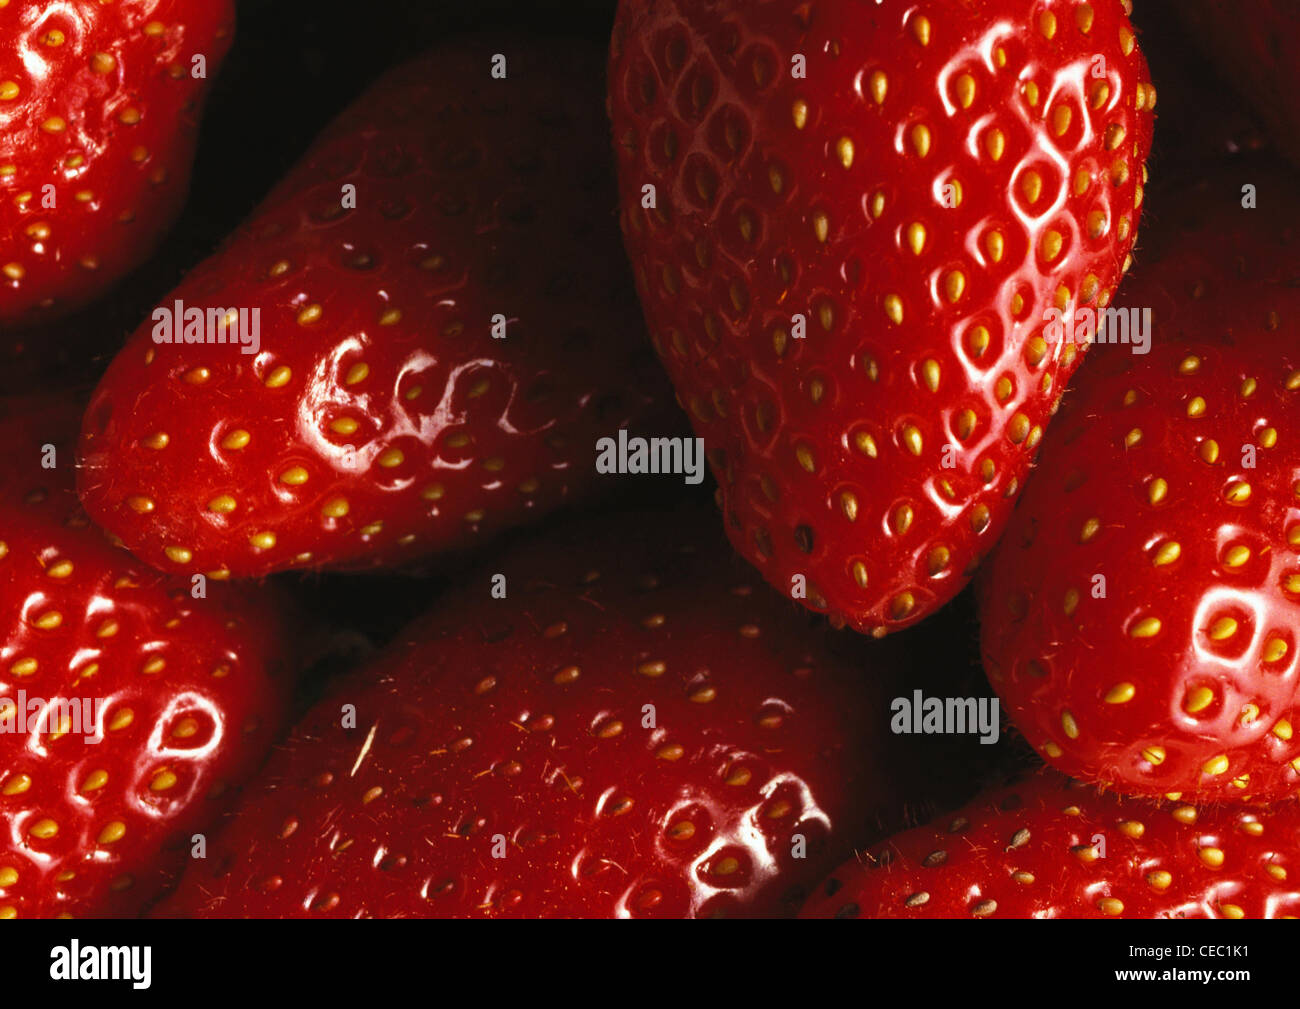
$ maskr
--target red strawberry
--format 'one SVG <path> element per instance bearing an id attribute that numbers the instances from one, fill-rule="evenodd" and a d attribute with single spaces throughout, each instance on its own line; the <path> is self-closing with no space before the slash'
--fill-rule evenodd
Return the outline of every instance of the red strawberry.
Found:
<path id="1" fill-rule="evenodd" d="M 148 256 L 179 212 L 187 191 L 202 100 L 231 43 L 235 10 L 230 0 L 147 0 L 143 2 L 12 0 L 0 9 L 0 260 L 0 326 L 17 326 L 46 320 L 94 299 Z"/>
<path id="2" fill-rule="evenodd" d="M 252 770 L 271 743 L 280 718 L 281 682 L 273 674 L 286 650 L 279 623 L 266 606 L 211 585 L 206 598 L 193 598 L 189 581 L 164 578 L 105 541 L 79 511 L 70 471 L 81 405 L 67 400 L 9 399 L 0 410 L 0 754 L 0 918 L 135 914 L 153 898 L 181 865 L 194 833 L 220 811 L 213 799 Z M 86 741 L 100 715 L 104 734 L 99 743 Z M 78 707 L 50 707 L 45 725 L 37 719 L 46 701 Z"/>
<path id="3" fill-rule="evenodd" d="M 442 549 L 470 544 L 594 489 L 597 440 L 671 407 L 671 394 L 642 338 L 618 252 L 599 103 L 585 94 L 599 71 L 597 55 L 580 48 L 464 45 L 439 51 L 392 72 L 340 117 L 223 250 L 194 270 L 162 305 L 261 313 L 259 353 L 232 345 L 154 343 L 157 320 L 146 321 L 107 371 L 87 413 L 81 492 L 88 511 L 140 557 L 163 569 L 255 576 L 291 567 L 357 568 L 399 563 Z M 494 51 L 502 47 L 506 78 L 492 77 Z M 493 316 L 509 321 L 494 339 Z"/>
<path id="4" fill-rule="evenodd" d="M 651 333 L 710 455 L 731 540 L 783 593 L 806 589 L 808 606 L 878 635 L 918 620 L 954 596 L 1000 532 L 1075 354 L 1041 338 L 1047 308 L 1108 303 L 1126 262 L 1138 220 L 1155 95 L 1120 0 L 917 4 L 909 0 L 802 4 L 623 0 L 615 31 L 610 72 L 610 103 L 622 187 L 624 232 Z"/>
<path id="5" fill-rule="evenodd" d="M 544 541 L 500 558 L 403 635 L 387 654 L 313 709 L 268 764 L 258 790 L 248 793 L 204 862 L 192 869 L 162 914 L 225 917 L 669 917 L 776 913 L 845 854 L 856 824 L 897 821 L 902 798 L 918 804 L 935 790 L 918 762 L 887 731 L 889 698 L 911 679 L 893 674 L 901 648 L 859 640 L 858 662 L 832 655 L 824 635 L 763 586 L 714 533 L 707 509 L 691 507 L 673 514 L 630 513 L 549 532 Z M 504 576 L 504 599 L 489 597 L 496 573 Z M 354 727 L 342 727 L 345 705 L 355 705 Z M 806 858 L 794 855 L 802 834 Z"/>
<path id="6" fill-rule="evenodd" d="M 1176 2 L 1169 4 L 1223 75 L 1252 102 L 1253 109 L 1271 129 L 1274 141 L 1295 161 L 1300 164 L 1300 66 L 1295 59 L 1300 51 L 1300 6 L 1293 0 L 1198 0 L 1194 3 Z"/>
<path id="7" fill-rule="evenodd" d="M 1300 350 L 1296 338 L 1300 301 L 1297 211 L 1287 178 L 1271 181 L 1252 171 L 1259 209 L 1242 209 L 1242 179 L 1203 189 L 1163 210 L 1171 221 L 1199 212 L 1195 226 L 1161 235 L 1152 249 L 1168 249 L 1126 287 L 1125 307 L 1150 310 L 1157 343 L 1146 356 L 1120 345 L 1100 348 L 1082 373 L 982 583 L 982 645 L 987 671 L 1016 727 L 1060 770 L 1132 794 L 1180 794 L 1187 799 L 1272 800 L 1295 793 L 1300 783 L 1299 647 L 1295 624 L 1300 605 L 1300 441 Z"/>
<path id="8" fill-rule="evenodd" d="M 1290 802 L 1268 811 L 1245 811 L 1221 806 L 1199 810 L 1187 804 L 1161 804 L 1108 796 L 1047 770 L 1021 782 L 987 792 L 959 812 L 906 832 L 848 862 L 832 875 L 803 910 L 802 917 L 881 918 L 1244 918 L 1273 918 L 1300 915 L 1300 895 L 1288 874 L 1300 871 L 1300 807 Z"/>

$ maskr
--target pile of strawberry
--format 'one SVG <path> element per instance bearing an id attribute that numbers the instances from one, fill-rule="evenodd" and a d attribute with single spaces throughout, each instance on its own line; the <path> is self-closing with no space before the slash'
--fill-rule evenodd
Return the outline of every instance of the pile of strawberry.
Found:
<path id="1" fill-rule="evenodd" d="M 1300 451 L 1300 200 L 1294 193 L 1300 14 L 1279 0 L 1150 5 L 1148 20 L 1126 0 L 811 0 L 623 0 L 578 37 L 430 32 L 424 55 L 392 65 L 333 120 L 216 250 L 169 276 L 175 245 L 159 247 L 186 204 L 205 101 L 227 55 L 268 41 L 236 30 L 234 0 L 8 0 L 0 18 L 0 917 L 1282 917 L 1300 908 Z M 596 463 L 605 440 L 702 447 L 714 483 Z M 924 696 L 1003 714 L 983 734 L 907 714 Z M 1188 50 L 1205 37 L 1252 105 L 1234 100 Z M 143 309 L 129 277 L 164 277 Z"/>

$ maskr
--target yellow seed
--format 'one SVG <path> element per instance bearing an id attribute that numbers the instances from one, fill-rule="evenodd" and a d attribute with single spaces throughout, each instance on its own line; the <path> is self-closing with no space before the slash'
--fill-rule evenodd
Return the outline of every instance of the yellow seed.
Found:
<path id="1" fill-rule="evenodd" d="M 286 366 L 281 365 L 275 368 L 264 380 L 264 384 L 269 388 L 279 388 L 285 386 L 290 380 L 292 376 L 291 370 Z"/>
<path id="2" fill-rule="evenodd" d="M 1214 464 L 1218 460 L 1219 454 L 1219 447 L 1216 440 L 1208 439 L 1201 444 L 1200 453 L 1204 461 L 1210 464 Z"/>
<path id="3" fill-rule="evenodd" d="M 973 102 L 976 88 L 975 81 L 971 75 L 967 74 L 963 74 L 958 78 L 956 83 L 958 100 L 963 108 L 969 108 Z"/>
<path id="4" fill-rule="evenodd" d="M 1042 186 L 1042 178 L 1037 172 L 1030 170 L 1025 173 L 1021 182 L 1021 191 L 1028 203 L 1036 203 L 1041 194 Z"/>
<path id="5" fill-rule="evenodd" d="M 909 247 L 914 255 L 921 255 L 925 244 L 927 233 L 923 224 L 915 222 L 908 226 L 906 234 L 906 240 Z"/>
<path id="6" fill-rule="evenodd" d="M 1113 704 L 1117 704 L 1126 703 L 1134 697 L 1136 692 L 1135 685 L 1130 682 L 1122 682 L 1112 687 L 1106 694 L 1104 699 L 1106 703 Z"/>
<path id="7" fill-rule="evenodd" d="M 1208 776 L 1216 776 L 1225 772 L 1229 766 L 1229 761 L 1226 755 L 1219 755 L 1206 761 L 1201 768 L 1202 772 Z"/>
<path id="8" fill-rule="evenodd" d="M 276 537 L 274 533 L 265 531 L 249 535 L 249 543 L 256 549 L 270 549 L 276 544 Z"/>
<path id="9" fill-rule="evenodd" d="M 1235 481 L 1228 486 L 1225 492 L 1225 497 L 1230 503 L 1237 504 L 1243 503 L 1248 500 L 1251 494 L 1251 486 L 1245 481 Z"/>
<path id="10" fill-rule="evenodd" d="M 1048 230 L 1043 236 L 1041 244 L 1041 252 L 1045 261 L 1052 262 L 1059 256 L 1063 243 L 1063 239 L 1060 233 L 1054 230 Z"/>
<path id="11" fill-rule="evenodd" d="M 854 157 L 854 146 L 852 140 L 847 137 L 841 137 L 836 144 L 836 149 L 837 155 L 843 167 L 847 169 L 852 165 Z"/>
<path id="12" fill-rule="evenodd" d="M 308 325 L 317 321 L 323 316 L 323 310 L 321 305 L 314 303 L 301 308 L 297 315 L 296 320 L 299 325 Z"/>
<path id="13" fill-rule="evenodd" d="M 808 108 L 807 103 L 802 100 L 796 100 L 792 106 L 792 116 L 794 124 L 797 129 L 803 129 L 806 124 L 808 116 Z"/>
<path id="14" fill-rule="evenodd" d="M 322 508 L 322 513 L 326 516 L 332 518 L 340 518 L 346 516 L 350 509 L 348 501 L 343 498 L 335 498 L 326 503 Z"/>
<path id="15" fill-rule="evenodd" d="M 173 562 L 179 564 L 184 564 L 189 563 L 192 559 L 192 552 L 184 547 L 176 546 L 167 546 L 164 551 L 167 557 Z"/>
<path id="16" fill-rule="evenodd" d="M 1122 914 L 1124 909 L 1124 904 L 1119 899 L 1110 897 L 1100 899 L 1097 903 L 1097 907 L 1105 914 L 1115 916 Z"/>
<path id="17" fill-rule="evenodd" d="M 1134 839 L 1140 839 L 1145 834 L 1145 826 L 1141 821 L 1131 820 L 1121 822 L 1120 827 L 1121 832 L 1127 836 Z"/>
<path id="18" fill-rule="evenodd" d="M 228 450 L 239 450 L 247 446 L 251 439 L 250 433 L 240 428 L 229 433 L 222 441 L 222 447 Z"/>
<path id="19" fill-rule="evenodd" d="M 912 19 L 911 24 L 912 32 L 915 39 L 923 46 L 928 46 L 931 36 L 931 26 L 929 20 L 923 15 L 917 15 Z"/>
<path id="20" fill-rule="evenodd" d="M 929 129 L 923 124 L 916 124 L 911 131 L 911 138 L 913 149 L 919 157 L 923 158 L 928 155 L 931 145 L 931 134 Z"/>
<path id="21" fill-rule="evenodd" d="M 150 784 L 151 791 L 166 791 L 173 787 L 178 781 L 176 774 L 168 769 L 164 768 L 155 773 L 152 778 Z"/>
<path id="22" fill-rule="evenodd" d="M 142 444 L 146 447 L 153 450 L 161 450 L 166 448 L 170 441 L 168 433 L 162 432 L 157 432 L 142 439 Z"/>
<path id="23" fill-rule="evenodd" d="M 404 454 L 401 450 L 394 448 L 390 448 L 381 454 L 377 460 L 378 465 L 384 468 L 393 468 L 401 465 L 404 461 Z"/>
<path id="24" fill-rule="evenodd" d="M 1142 752 L 1143 758 L 1152 764 L 1157 766 L 1163 763 L 1166 758 L 1166 752 L 1164 748 L 1158 745 L 1145 748 Z"/>
<path id="25" fill-rule="evenodd" d="M 80 787 L 81 792 L 89 792 L 96 791 L 103 787 L 108 781 L 108 774 L 104 770 L 100 769 L 92 772 L 87 776 Z"/>
<path id="26" fill-rule="evenodd" d="M 1231 547 L 1224 553 L 1224 564 L 1229 567 L 1234 568 L 1240 567 L 1248 561 L 1251 556 L 1251 552 L 1249 548 L 1243 545 L 1238 544 Z"/>
<path id="27" fill-rule="evenodd" d="M 905 447 L 915 456 L 920 456 L 923 448 L 922 436 L 918 428 L 913 425 L 906 425 L 902 432 L 902 440 Z"/>
<path id="28" fill-rule="evenodd" d="M 1279 719 L 1271 731 L 1275 736 L 1284 741 L 1288 741 L 1292 738 L 1293 730 L 1290 722 L 1284 719 Z"/>
<path id="29" fill-rule="evenodd" d="M 308 481 L 309 475 L 306 469 L 300 466 L 296 466 L 286 470 L 280 474 L 280 481 L 289 485 L 300 485 Z"/>
<path id="30" fill-rule="evenodd" d="M 234 511 L 237 506 L 237 502 L 231 495 L 220 495 L 208 501 L 207 508 L 212 511 L 223 514 L 227 514 Z"/>
<path id="31" fill-rule="evenodd" d="M 1233 636 L 1238 631 L 1238 622 L 1234 618 L 1225 616 L 1217 620 L 1209 630 L 1209 636 L 1212 640 L 1221 641 Z"/>
<path id="32" fill-rule="evenodd" d="M 48 818 L 44 818 L 35 823 L 30 829 L 29 833 L 34 836 L 41 839 L 49 839 L 57 834 L 59 828 L 57 823 L 53 820 Z"/>
<path id="33" fill-rule="evenodd" d="M 1286 642 L 1279 638 L 1272 638 L 1265 644 L 1263 656 L 1265 662 L 1274 662 L 1285 656 L 1288 650 L 1288 646 Z"/>
<path id="34" fill-rule="evenodd" d="M 1158 617 L 1146 617 L 1136 623 L 1130 630 L 1130 636 L 1137 638 L 1148 638 L 1153 637 L 1159 633 L 1162 625 Z"/>
<path id="35" fill-rule="evenodd" d="M 1062 712 L 1061 719 L 1062 730 L 1069 739 L 1077 739 L 1079 735 L 1079 727 L 1074 717 L 1070 711 L 1067 710 Z"/>
<path id="36" fill-rule="evenodd" d="M 882 104 L 885 99 L 887 92 L 888 83 L 886 74 L 883 71 L 877 70 L 871 74 L 869 81 L 869 90 L 873 100 L 878 105 Z"/>
<path id="37" fill-rule="evenodd" d="M 362 361 L 350 367 L 344 378 L 345 385 L 354 385 L 359 383 L 369 376 L 369 368 L 367 364 Z"/>
<path id="38" fill-rule="evenodd" d="M 1059 758 L 1063 752 L 1057 743 L 1049 741 L 1042 746 L 1043 754 L 1052 759 Z"/>
<path id="39" fill-rule="evenodd" d="M 883 303 L 886 313 L 892 322 L 896 324 L 901 324 L 903 320 L 903 307 L 901 299 L 896 295 L 890 294 L 885 296 Z"/>
<path id="40" fill-rule="evenodd" d="M 827 241 L 829 230 L 829 222 L 828 217 L 824 212 L 819 212 L 813 215 L 813 222 L 814 232 L 819 242 L 824 243 Z"/>
<path id="41" fill-rule="evenodd" d="M 1080 534 L 1080 542 L 1088 542 L 1094 537 L 1101 528 L 1101 524 L 1098 518 L 1093 517 L 1086 520 L 1082 527 Z"/>
<path id="42" fill-rule="evenodd" d="M 110 844 L 115 842 L 125 835 L 126 831 L 125 824 L 121 821 L 113 821 L 106 825 L 101 831 L 98 836 L 98 844 Z"/>
<path id="43" fill-rule="evenodd" d="M 1164 891 L 1172 884 L 1172 876 L 1168 871 L 1162 870 L 1156 870 L 1147 874 L 1146 879 L 1149 885 L 1154 889 L 1158 891 Z"/>
<path id="44" fill-rule="evenodd" d="M 1222 866 L 1225 859 L 1224 853 L 1220 848 L 1209 846 L 1199 848 L 1198 853 L 1201 860 L 1207 867 L 1216 869 Z"/>
<path id="45" fill-rule="evenodd" d="M 1148 489 L 1148 494 L 1149 500 L 1152 505 L 1158 504 L 1165 499 L 1168 489 L 1167 482 L 1162 478 L 1156 478 L 1150 482 Z"/>
<path id="46" fill-rule="evenodd" d="M 1189 418 L 1201 417 L 1205 412 L 1207 403 L 1204 398 L 1200 396 L 1194 396 L 1188 403 L 1186 409 L 1186 413 Z"/>
<path id="47" fill-rule="evenodd" d="M 1059 105 L 1054 111 L 1052 117 L 1053 130 L 1056 136 L 1062 136 L 1069 128 L 1072 118 L 1072 111 L 1070 107 L 1066 105 Z"/>
<path id="48" fill-rule="evenodd" d="M 1207 687 L 1199 686 L 1188 692 L 1184 699 L 1183 708 L 1190 713 L 1196 713 L 1204 709 L 1213 703 L 1215 696 L 1213 691 Z"/>
<path id="49" fill-rule="evenodd" d="M 990 158 L 995 161 L 999 161 L 1003 155 L 1005 148 L 1005 137 L 1001 130 L 994 128 L 986 133 L 985 144 L 985 148 Z"/>
<path id="50" fill-rule="evenodd" d="M 331 431 L 337 434 L 345 436 L 353 434 L 358 429 L 359 424 L 355 419 L 348 417 L 341 417 L 331 422 L 329 426 Z"/>
<path id="51" fill-rule="evenodd" d="M 990 259 L 994 262 L 1000 262 L 1003 257 L 1004 251 L 1004 238 L 1001 232 L 994 230 L 987 235 L 985 241 L 985 247 Z"/>

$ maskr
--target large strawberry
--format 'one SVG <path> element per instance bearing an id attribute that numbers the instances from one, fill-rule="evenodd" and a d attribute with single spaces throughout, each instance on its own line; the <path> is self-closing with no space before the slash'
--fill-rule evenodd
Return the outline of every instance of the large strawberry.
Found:
<path id="1" fill-rule="evenodd" d="M 96 297 L 146 257 L 178 214 L 188 188 L 202 101 L 231 43 L 235 17 L 232 0 L 135 0 L 131 2 L 12 0 L 0 7 L 0 326 L 26 325 L 60 315 Z"/>
<path id="2" fill-rule="evenodd" d="M 1046 310 L 1108 303 L 1124 268 L 1137 226 L 1156 95 L 1120 1 L 1006 0 L 984 3 L 832 0 L 815 4 L 624 0 L 613 37 L 609 90 L 622 193 L 624 233 L 652 337 L 711 456 L 729 536 L 772 584 L 860 630 L 881 634 L 918 620 L 955 595 L 999 534 L 1077 352 L 1042 338 Z"/>
<path id="3" fill-rule="evenodd" d="M 17 398 L 0 404 L 0 918 L 136 914 L 172 877 L 191 849 L 192 836 L 221 810 L 217 797 L 256 766 L 277 732 L 285 677 L 277 673 L 289 646 L 274 610 L 219 585 L 196 590 L 188 580 L 164 578 L 107 541 L 82 515 L 72 485 L 73 448 L 81 414 L 79 401 Z"/>
<path id="4" fill-rule="evenodd" d="M 1300 808 L 1292 801 L 1270 811 L 1245 811 L 1223 806 L 1202 809 L 1170 802 L 1159 805 L 1105 795 L 1046 769 L 1023 782 L 989 791 L 959 811 L 897 836 L 847 862 L 823 884 L 802 911 L 804 917 L 873 918 L 1273 918 L 1300 915 L 1300 896 L 1290 872 L 1300 873 Z"/>
<path id="5" fill-rule="evenodd" d="M 902 801 L 920 809 L 940 784 L 903 738 L 889 735 L 889 699 L 914 687 L 899 645 L 858 640 L 857 662 L 832 654 L 825 633 L 764 586 L 716 534 L 706 506 L 682 506 L 674 516 L 637 511 L 549 532 L 544 541 L 502 556 L 399 638 L 386 655 L 317 705 L 278 751 L 201 863 L 196 863 L 161 913 L 174 916 L 443 917 L 666 917 L 776 913 L 844 856 L 857 824 L 897 823 Z"/>
<path id="6" fill-rule="evenodd" d="M 1192 3 L 1164 0 L 1164 5 L 1185 24 L 1212 64 L 1222 71 L 1226 79 L 1250 100 L 1253 109 L 1270 127 L 1274 140 L 1295 162 L 1300 163 L 1300 47 L 1300 5 L 1293 0 L 1198 0 Z"/>
<path id="7" fill-rule="evenodd" d="M 435 52 L 390 73 L 341 116 L 223 249 L 192 272 L 133 337 L 103 378 L 87 412 L 81 488 L 87 510 L 140 557 L 163 569 L 255 576 L 291 567 L 356 568 L 404 562 L 438 550 L 472 544 L 498 530 L 546 512 L 610 479 L 596 474 L 597 440 L 656 415 L 648 434 L 671 434 L 679 419 L 670 391 L 645 341 L 618 248 L 612 179 L 599 100 L 589 87 L 601 68 L 596 51 L 564 45 L 462 43 Z M 191 333 L 232 343 L 168 343 L 192 310 L 212 317 Z M 242 316 L 244 343 L 214 324 Z"/>
<path id="8" fill-rule="evenodd" d="M 1291 180 L 1254 173 L 1206 185 L 1160 209 L 1161 218 L 1186 225 L 1152 233 L 1155 257 L 1124 295 L 1125 324 L 1141 323 L 1144 311 L 1155 343 L 1145 356 L 1119 344 L 1097 348 L 1070 395 L 1005 536 L 982 578 L 982 648 L 988 673 L 1016 725 L 1045 757 L 1066 773 L 1137 794 L 1179 794 L 1188 799 L 1274 800 L 1300 788 L 1299 698 L 1300 494 L 1300 329 L 1300 208 L 1290 195 Z"/>

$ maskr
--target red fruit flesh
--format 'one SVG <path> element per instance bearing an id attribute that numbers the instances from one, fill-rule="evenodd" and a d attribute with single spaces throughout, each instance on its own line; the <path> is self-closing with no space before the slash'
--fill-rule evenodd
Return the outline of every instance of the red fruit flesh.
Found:
<path id="1" fill-rule="evenodd" d="M 1274 801 L 1295 794 L 1300 782 L 1300 740 L 1293 739 L 1300 672 L 1296 619 L 1300 596 L 1300 511 L 1296 507 L 1300 466 L 1300 359 L 1295 320 L 1300 317 L 1296 228 L 1290 181 L 1250 172 L 1262 209 L 1242 209 L 1242 180 L 1228 178 L 1164 209 L 1169 220 L 1188 224 L 1152 237 L 1157 257 L 1125 287 L 1124 305 L 1150 309 L 1156 342 L 1148 355 L 1134 355 L 1126 345 L 1097 348 L 1076 382 L 1011 523 L 981 582 L 981 639 L 986 669 L 1013 722 L 1048 760 L 1065 773 L 1139 795 L 1179 794 L 1186 800 Z"/>
<path id="2" fill-rule="evenodd" d="M 13 327 L 48 321 L 94 299 L 146 258 L 175 219 L 187 193 L 202 103 L 231 43 L 235 17 L 231 0 L 157 0 L 141 3 L 84 0 L 55 4 L 37 0 L 14 0 L 0 9 L 0 326 Z"/>
<path id="3" fill-rule="evenodd" d="M 618 249 L 600 105 L 589 85 L 601 68 L 595 51 L 557 43 L 547 48 L 497 42 L 442 49 L 388 74 L 339 118 L 226 246 L 191 273 L 161 306 L 261 312 L 259 353 L 231 345 L 154 343 L 155 319 L 144 324 L 109 368 L 88 410 L 83 441 L 82 497 L 88 512 L 143 559 L 162 569 L 254 577 L 291 567 L 353 569 L 405 563 L 438 551 L 472 547 L 499 530 L 536 518 L 609 483 L 595 472 L 596 441 L 627 425 L 669 435 L 680 421 L 669 388 L 643 339 Z M 505 48 L 506 78 L 492 77 L 492 53 Z M 506 321 L 501 340 L 492 335 L 496 316 Z"/>
<path id="4" fill-rule="evenodd" d="M 1042 340 L 1046 310 L 1107 304 L 1120 280 L 1138 224 L 1155 93 L 1121 4 L 1017 1 L 919 6 L 910 2 L 787 4 L 623 1 L 612 45 L 609 100 L 620 169 L 624 233 L 652 337 L 709 452 L 731 541 L 784 594 L 806 586 L 806 605 L 877 636 L 917 621 L 954 597 L 1001 532 L 1055 401 L 1077 361 L 1076 348 Z"/>
<path id="5" fill-rule="evenodd" d="M 287 643 L 281 623 L 265 598 L 243 597 L 221 586 L 209 586 L 207 598 L 194 599 L 189 581 L 165 578 L 107 543 L 79 510 L 69 473 L 81 405 L 68 400 L 11 398 L 0 410 L 0 756 L 0 917 L 134 916 L 174 879 L 196 830 L 203 830 L 222 808 L 217 797 L 254 770 L 280 727 Z M 35 701 L 92 705 L 91 715 L 102 713 L 103 740 L 87 743 L 95 728 L 54 707 L 43 725 Z"/>
<path id="6" fill-rule="evenodd" d="M 808 887 L 848 851 L 844 840 L 899 822 L 903 801 L 918 809 L 937 789 L 911 751 L 887 732 L 888 698 L 911 687 L 894 644 L 862 641 L 857 662 L 833 655 L 826 636 L 764 587 L 715 534 L 705 508 L 689 508 L 669 517 L 635 512 L 548 532 L 545 541 L 500 558 L 405 633 L 383 657 L 314 708 L 268 765 L 258 790 L 245 796 L 228 825 L 159 913 L 178 917 L 681 917 L 772 914 L 797 907 Z M 495 574 L 505 577 L 506 599 L 491 598 Z M 355 727 L 341 727 L 348 705 L 355 705 Z"/>
<path id="7" fill-rule="evenodd" d="M 804 908 L 802 917 L 881 918 L 1273 918 L 1300 915 L 1300 897 L 1289 874 L 1300 872 L 1300 807 L 1291 801 L 1268 811 L 1242 811 L 1227 807 L 1201 809 L 1171 802 L 1160 805 L 1103 795 L 1046 769 L 1026 781 L 989 792 L 958 812 L 902 834 L 847 863 L 828 879 Z"/>

